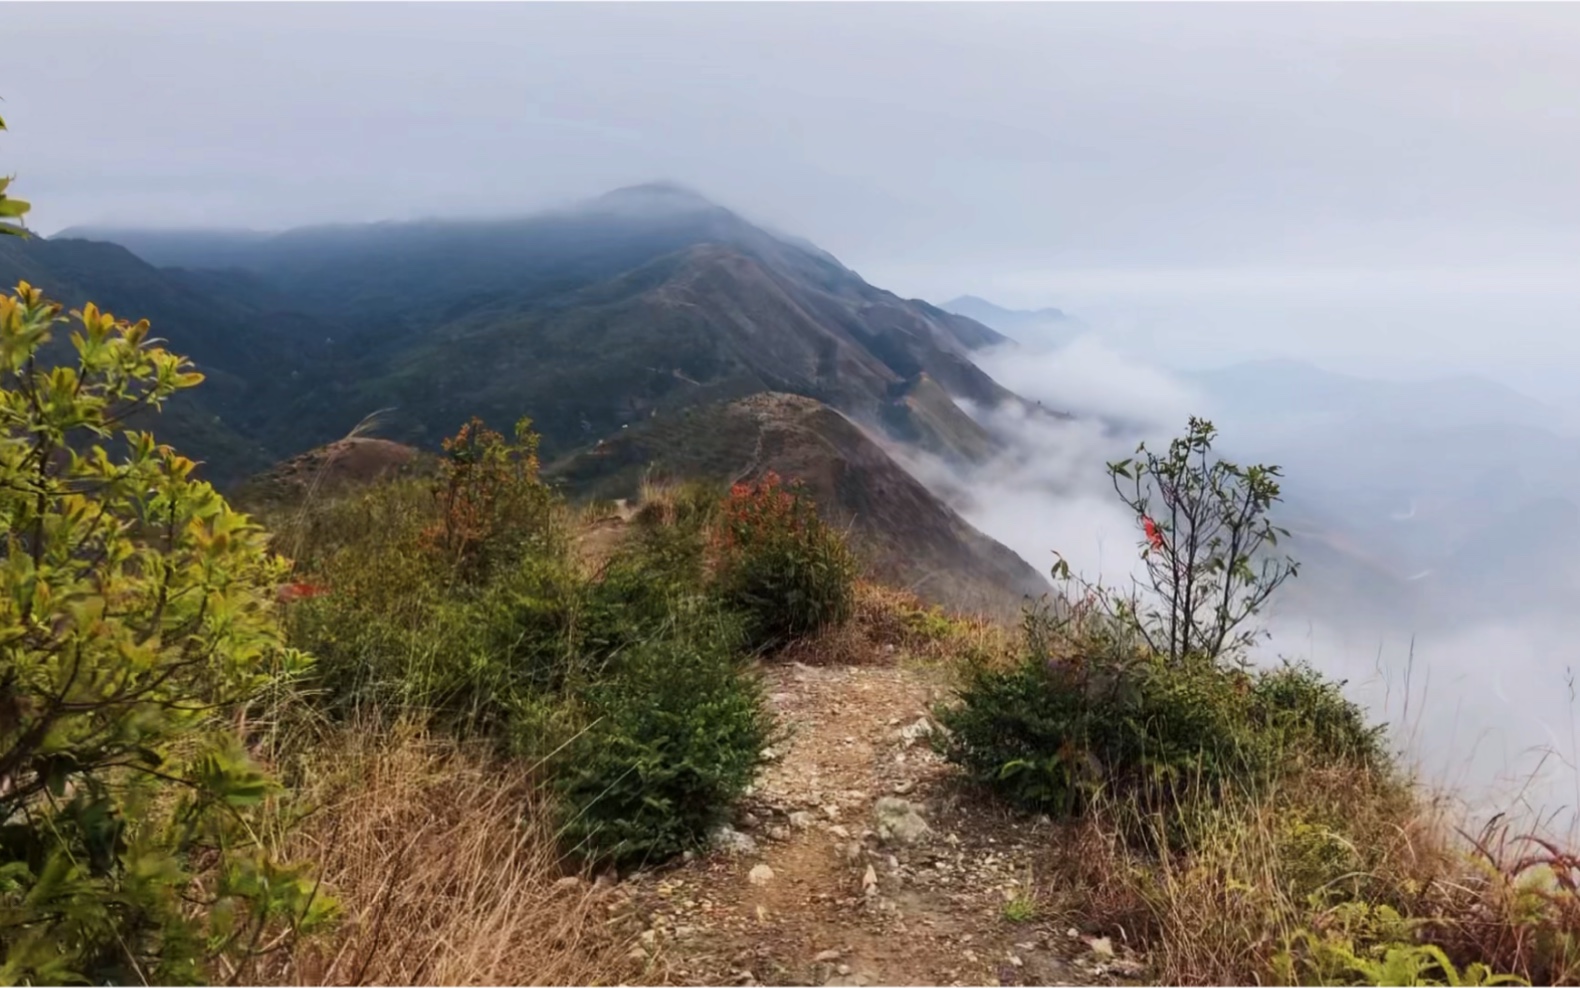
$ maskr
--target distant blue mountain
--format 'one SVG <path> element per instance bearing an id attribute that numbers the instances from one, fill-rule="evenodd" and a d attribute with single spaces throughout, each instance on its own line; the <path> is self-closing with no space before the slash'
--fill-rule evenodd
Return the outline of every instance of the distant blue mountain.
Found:
<path id="1" fill-rule="evenodd" d="M 1011 310 L 972 295 L 964 295 L 939 305 L 943 310 L 971 319 L 1007 335 L 1026 337 L 1028 342 L 1034 337 L 1042 341 L 1050 331 L 1068 333 L 1080 327 L 1079 321 L 1058 308 L 1045 308 L 1034 310 Z"/>

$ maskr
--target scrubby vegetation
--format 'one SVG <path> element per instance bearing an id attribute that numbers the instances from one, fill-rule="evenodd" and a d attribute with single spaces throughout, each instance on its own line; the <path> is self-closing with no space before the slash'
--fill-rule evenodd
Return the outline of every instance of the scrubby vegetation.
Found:
<path id="1" fill-rule="evenodd" d="M 1578 862 L 1553 844 L 1525 837 L 1526 857 L 1489 838 L 1463 842 L 1408 777 L 1385 737 L 1334 683 L 1307 666 L 1253 667 L 1242 651 L 1258 631 L 1252 618 L 1275 589 L 1297 571 L 1293 562 L 1269 556 L 1280 532 L 1266 517 L 1277 500 L 1276 468 L 1235 466 L 1210 458 L 1212 426 L 1195 420 L 1165 458 L 1149 454 L 1111 466 L 1117 488 L 1138 517 L 1153 587 L 1121 593 L 1082 582 L 1061 564 L 1054 575 L 1077 585 L 1063 607 L 1028 609 L 1019 646 L 963 665 L 957 702 L 939 711 L 949 731 L 942 748 L 973 780 L 1021 806 L 1067 818 L 1073 835 L 1046 892 L 1077 917 L 1101 922 L 1148 945 L 1157 978 L 1166 983 L 1426 984 L 1571 983 L 1580 973 Z M 1151 516 L 1151 499 L 1161 496 L 1170 509 L 1163 520 Z"/>
<path id="2" fill-rule="evenodd" d="M 1127 800 L 1147 809 L 1165 805 L 1184 791 L 1218 791 L 1230 786 L 1258 789 L 1307 763 L 1353 766 L 1358 772 L 1387 769 L 1379 730 L 1366 725 L 1360 711 L 1345 701 L 1336 687 L 1305 666 L 1246 671 L 1192 656 L 1175 663 L 1141 646 L 1100 617 L 1075 630 L 1041 608 L 1029 611 L 1022 654 L 1006 667 L 980 662 L 969 665 L 961 704 L 943 710 L 942 721 L 951 729 L 947 753 L 974 777 L 1028 808 L 1072 817 L 1085 813 L 1095 800 Z"/>
<path id="3" fill-rule="evenodd" d="M 457 736 L 491 739 L 500 751 L 537 763 L 559 801 L 562 838 L 580 858 L 623 865 L 656 862 L 703 844 L 753 778 L 772 731 L 754 673 L 746 663 L 750 653 L 796 634 L 804 598 L 819 602 L 817 630 L 848 616 L 852 570 L 819 568 L 831 538 L 806 501 L 769 481 L 764 488 L 787 514 L 744 517 L 731 513 L 741 493 L 725 498 L 699 487 L 651 492 L 625 538 L 589 573 L 576 556 L 569 533 L 575 516 L 540 480 L 526 423 L 511 443 L 474 421 L 448 442 L 438 478 L 394 480 L 349 499 L 314 506 L 282 523 L 282 540 L 303 544 L 296 561 L 301 579 L 328 591 L 295 605 L 294 639 L 317 656 L 323 707 L 343 717 L 377 711 L 420 712 Z M 778 625 L 772 643 L 761 637 L 764 615 L 792 609 L 797 618 Z M 756 581 L 753 597 L 740 593 L 743 571 Z M 842 600 L 844 611 L 830 613 L 825 600 Z"/>

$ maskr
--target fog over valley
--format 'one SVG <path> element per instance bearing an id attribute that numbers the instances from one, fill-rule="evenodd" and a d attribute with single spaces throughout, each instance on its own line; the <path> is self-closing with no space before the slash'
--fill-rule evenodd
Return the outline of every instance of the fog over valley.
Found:
<path id="1" fill-rule="evenodd" d="M 1349 374 L 1287 356 L 1216 365 L 1169 361 L 1125 332 L 1085 320 L 1072 338 L 1066 323 L 1026 333 L 1024 342 L 982 352 L 977 359 L 995 378 L 1027 397 L 1078 413 L 1072 422 L 1032 422 L 988 413 L 987 420 L 1018 439 L 1012 453 L 962 476 L 931 461 L 915 464 L 980 528 L 1046 569 L 1056 550 L 1084 575 L 1107 583 L 1146 579 L 1135 551 L 1142 541 L 1135 518 L 1116 501 L 1103 464 L 1131 456 L 1138 441 L 1163 447 L 1191 414 L 1208 417 L 1220 428 L 1223 452 L 1240 463 L 1279 463 L 1285 472 L 1279 521 L 1293 533 L 1287 547 L 1303 568 L 1270 609 L 1269 639 L 1258 649 L 1262 660 L 1305 659 L 1350 680 L 1353 693 L 1387 715 L 1429 776 L 1473 794 L 1479 808 L 1508 809 L 1516 793 L 1530 810 L 1570 814 L 1575 798 L 1575 698 L 1572 685 L 1580 623 L 1572 603 L 1580 589 L 1580 439 L 1562 405 L 1539 401 L 1470 361 L 1348 363 Z"/>

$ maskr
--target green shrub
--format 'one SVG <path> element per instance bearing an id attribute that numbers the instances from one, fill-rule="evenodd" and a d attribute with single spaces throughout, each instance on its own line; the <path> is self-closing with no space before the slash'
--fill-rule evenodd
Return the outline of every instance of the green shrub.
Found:
<path id="1" fill-rule="evenodd" d="M 22 223 L 10 222 L 14 219 L 19 219 L 27 213 L 32 206 L 26 201 L 6 196 L 6 190 L 13 179 L 4 176 L 0 181 L 0 236 L 26 236 L 26 230 Z M 6 129 L 4 121 L 0 119 L 0 132 Z"/>
<path id="2" fill-rule="evenodd" d="M 976 779 L 1024 806 L 1065 816 L 1083 814 L 1098 791 L 1131 799 L 1142 809 L 1182 803 L 1176 798 L 1186 786 L 1211 794 L 1228 784 L 1253 790 L 1299 759 L 1351 760 L 1381 757 L 1377 733 L 1365 728 L 1361 712 L 1309 669 L 1294 667 L 1251 673 L 1192 656 L 1176 663 L 1134 641 L 1122 626 L 1102 622 L 1088 626 L 1066 656 L 1053 653 L 1052 645 L 1061 639 L 1046 605 L 1028 611 L 1022 656 L 1006 669 L 979 663 L 969 669 L 957 704 L 940 710 L 940 719 L 948 729 L 944 754 Z"/>
<path id="3" fill-rule="evenodd" d="M 1303 750 L 1324 761 L 1343 760 L 1381 770 L 1390 767 L 1391 761 L 1386 749 L 1386 725 L 1368 725 L 1364 711 L 1341 693 L 1345 682 L 1328 679 L 1307 664 L 1286 664 L 1257 672 L 1252 681 L 1250 715 L 1257 730 L 1265 735 L 1271 747 L 1295 757 Z"/>
<path id="4" fill-rule="evenodd" d="M 286 547 L 301 546 L 296 568 L 301 579 L 326 591 L 289 607 L 291 640 L 317 656 L 315 680 L 323 707 L 338 714 L 362 707 L 392 711 L 403 708 L 434 709 L 444 707 L 479 640 L 460 600 L 448 590 L 445 571 L 421 550 L 422 534 L 433 515 L 431 496 L 422 481 L 398 479 L 356 494 L 310 504 L 281 541 Z"/>
<path id="5" fill-rule="evenodd" d="M 574 625 L 584 588 L 568 554 L 567 512 L 537 476 L 536 438 L 522 419 L 511 443 L 473 419 L 445 444 L 445 456 L 436 480 L 389 480 L 361 493 L 307 505 L 293 518 L 284 543 L 302 548 L 298 567 L 321 592 L 293 608 L 292 637 L 319 656 L 318 680 L 330 709 L 428 710 L 448 724 L 486 733 L 502 728 L 527 691 L 561 688 L 575 659 Z"/>
<path id="6" fill-rule="evenodd" d="M 817 515 L 813 502 L 796 484 L 786 488 L 775 474 L 769 473 L 759 483 L 735 485 L 726 501 L 720 528 L 719 588 L 727 605 L 745 615 L 750 644 L 756 650 L 770 649 L 848 620 L 854 608 L 855 561 L 841 534 L 827 526 Z"/>
<path id="7" fill-rule="evenodd" d="M 433 495 L 419 480 L 396 480 L 349 498 L 313 506 L 297 528 L 312 545 L 303 568 L 328 591 L 294 605 L 293 634 L 319 654 L 320 680 L 332 711 L 364 707 L 390 714 L 427 713 L 442 727 L 488 737 L 511 755 L 542 764 L 565 809 L 565 836 L 589 857 L 625 862 L 663 858 L 700 842 L 754 777 L 770 728 L 756 678 L 743 668 L 743 623 L 707 585 L 707 534 L 719 497 L 705 488 L 675 488 L 648 502 L 597 574 L 585 576 L 569 551 L 568 513 L 539 497 L 535 469 L 510 467 L 511 450 L 530 451 L 530 436 L 506 445 L 472 424 L 450 448 L 451 463 Z M 504 511 L 498 488 L 513 490 L 518 510 Z"/>
<path id="8" fill-rule="evenodd" d="M 0 510 L 7 547 L 0 578 L 0 624 L 6 646 L 0 668 L 0 983 L 199 982 L 222 960 L 243 978 L 263 934 L 323 918 L 328 904 L 304 875 L 273 860 L 258 843 L 259 807 L 277 787 L 249 758 L 233 725 L 251 705 L 285 688 L 308 665 L 305 655 L 285 646 L 275 610 L 275 587 L 288 568 L 268 553 L 264 533 L 192 474 L 195 463 L 122 424 L 130 412 L 159 409 L 168 397 L 201 381 L 184 360 L 151 344 L 147 322 L 129 326 L 88 304 L 75 315 L 74 364 L 46 368 L 38 356 L 61 319 L 58 308 L 25 283 L 0 302 Z"/>
<path id="9" fill-rule="evenodd" d="M 737 632 L 724 621 L 694 623 L 667 636 L 630 644 L 582 697 L 588 725 L 554 762 L 555 785 L 564 802 L 566 839 L 585 857 L 620 865 L 656 862 L 702 844 L 753 780 L 772 735 L 772 719 L 763 706 L 761 682 L 736 657 Z"/>
<path id="10" fill-rule="evenodd" d="M 1116 490 L 1137 515 L 1145 537 L 1140 548 L 1152 582 L 1153 604 L 1073 577 L 1063 559 L 1054 566 L 1054 577 L 1079 584 L 1080 599 L 1061 601 L 1058 619 L 1046 601 L 1026 610 L 1021 658 L 1007 666 L 971 664 L 957 705 L 942 711 L 946 755 L 978 781 L 996 788 L 1017 803 L 1064 815 L 1082 814 L 1100 791 L 1129 808 L 1141 835 L 1157 830 L 1145 821 L 1152 814 L 1168 819 L 1167 843 L 1202 836 L 1216 824 L 1216 799 L 1227 790 L 1252 795 L 1301 766 L 1338 764 L 1371 770 L 1390 770 L 1381 727 L 1368 727 L 1362 710 L 1342 696 L 1341 687 L 1303 664 L 1254 671 L 1244 662 L 1243 649 L 1259 632 L 1250 622 L 1273 592 L 1297 571 L 1297 563 L 1266 555 L 1283 533 L 1266 515 L 1279 498 L 1278 467 L 1241 467 L 1211 456 L 1212 424 L 1192 418 L 1187 436 L 1172 443 L 1166 457 L 1138 448 L 1138 459 L 1109 465 Z M 1154 496 L 1166 511 L 1153 516 Z"/>
<path id="11" fill-rule="evenodd" d="M 665 634 L 670 626 L 701 620 L 717 611 L 717 603 L 705 599 L 707 526 L 716 510 L 717 496 L 700 484 L 668 489 L 645 501 L 626 537 L 588 589 L 577 628 L 579 647 L 594 660 L 604 660 L 635 643 Z"/>

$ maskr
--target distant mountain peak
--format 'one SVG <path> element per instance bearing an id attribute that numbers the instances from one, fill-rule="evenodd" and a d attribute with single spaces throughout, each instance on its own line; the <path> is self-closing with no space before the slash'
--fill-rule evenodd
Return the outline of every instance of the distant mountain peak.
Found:
<path id="1" fill-rule="evenodd" d="M 1036 318 L 1051 321 L 1067 320 L 1068 315 L 1058 308 L 1048 307 L 1032 310 L 1012 310 L 996 304 L 980 297 L 967 294 L 943 303 L 940 307 L 948 311 L 974 318 L 971 312 L 976 312 L 1004 317 L 1016 317 L 1022 319 Z"/>
<path id="2" fill-rule="evenodd" d="M 1028 333 L 1043 335 L 1050 331 L 1067 334 L 1078 329 L 1080 324 L 1060 309 L 1049 307 L 1033 310 L 1011 310 L 973 295 L 963 295 L 939 305 L 940 309 L 975 321 L 1010 336 Z"/>
<path id="3" fill-rule="evenodd" d="M 587 210 L 661 214 L 698 212 L 718 210 L 722 208 L 694 189 L 673 181 L 655 181 L 616 189 L 592 199 L 584 205 Z"/>

